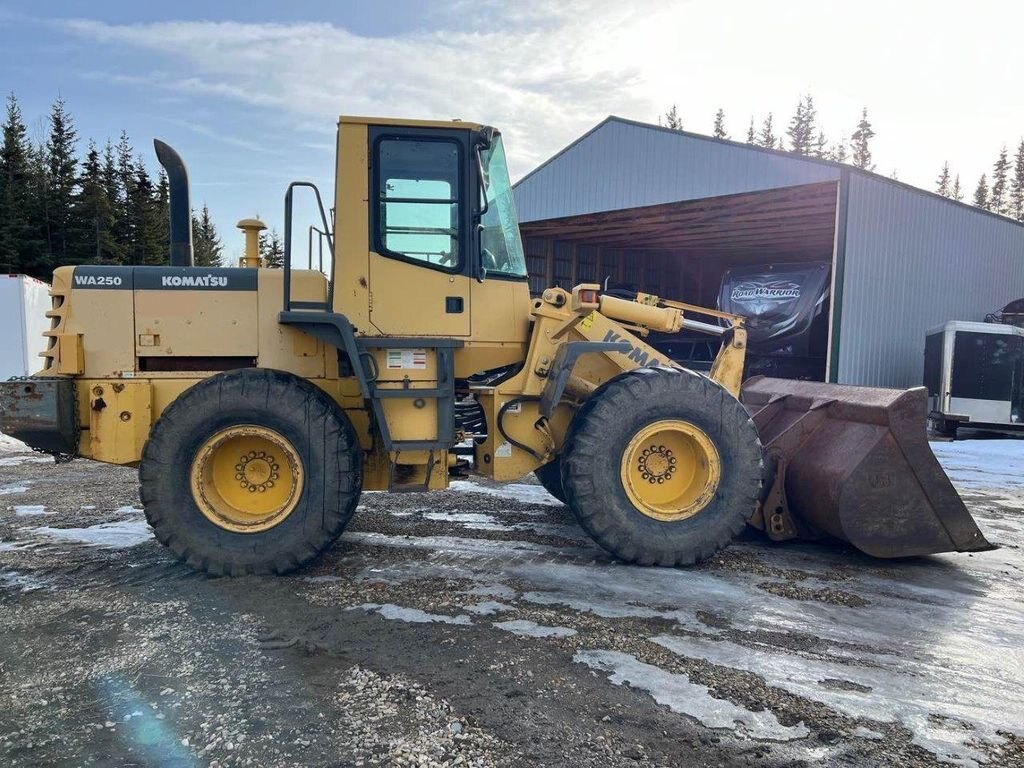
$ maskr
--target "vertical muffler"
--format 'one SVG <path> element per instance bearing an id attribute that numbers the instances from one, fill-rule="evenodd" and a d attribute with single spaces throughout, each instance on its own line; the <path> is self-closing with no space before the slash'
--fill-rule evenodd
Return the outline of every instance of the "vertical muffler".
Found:
<path id="1" fill-rule="evenodd" d="M 158 160 L 165 170 L 168 178 L 170 219 L 170 252 L 169 265 L 190 267 L 194 265 L 192 237 L 192 221 L 188 175 L 186 167 L 180 155 L 166 143 L 158 139 L 154 139 L 154 146 Z"/>
<path id="2" fill-rule="evenodd" d="M 953 551 L 979 551 L 993 548 L 983 535 L 932 452 L 926 437 L 927 394 L 923 386 L 906 391 L 758 377 L 746 381 L 740 397 L 759 431 L 770 473 L 766 498 L 750 523 L 774 539 L 835 537 L 879 559 Z"/>

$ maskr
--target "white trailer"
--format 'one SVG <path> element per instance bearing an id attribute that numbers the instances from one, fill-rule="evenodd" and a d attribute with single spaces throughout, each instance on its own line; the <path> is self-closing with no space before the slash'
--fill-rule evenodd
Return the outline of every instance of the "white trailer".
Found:
<path id="1" fill-rule="evenodd" d="M 0 381 L 16 376 L 23 376 L 38 372 L 42 367 L 44 361 L 38 356 L 46 347 L 47 339 L 42 335 L 51 325 L 45 314 L 50 308 L 49 285 L 34 278 L 22 275 L 0 275 L 0 326 L 6 330 L 0 334 Z"/>
<path id="2" fill-rule="evenodd" d="M 951 321 L 930 331 L 926 336 L 924 382 L 929 391 L 930 419 L 935 432 L 954 437 L 959 426 L 1006 430 L 1024 428 L 1024 329 L 1010 325 L 961 321 Z"/>

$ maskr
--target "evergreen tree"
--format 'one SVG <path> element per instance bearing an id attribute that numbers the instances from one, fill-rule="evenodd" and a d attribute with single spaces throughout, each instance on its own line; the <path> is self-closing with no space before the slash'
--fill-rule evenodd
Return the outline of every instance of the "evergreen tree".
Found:
<path id="1" fill-rule="evenodd" d="M 948 161 L 944 163 L 936 183 L 936 193 L 948 198 L 952 196 L 950 171 Z"/>
<path id="2" fill-rule="evenodd" d="M 94 143 L 90 141 L 79 184 L 79 189 L 74 202 L 75 220 L 77 224 L 74 261 L 79 262 L 116 263 L 113 235 L 114 209 L 109 195 L 100 154 Z"/>
<path id="3" fill-rule="evenodd" d="M 225 266 L 222 259 L 223 247 L 208 208 L 205 203 L 198 216 L 193 212 L 192 216 L 194 260 L 195 266 L 214 267 L 220 267 Z"/>
<path id="4" fill-rule="evenodd" d="M 772 149 L 776 147 L 776 138 L 773 127 L 773 114 L 769 112 L 763 124 L 758 138 L 760 146 Z"/>
<path id="5" fill-rule="evenodd" d="M 1007 189 L 1010 166 L 1007 149 L 1004 145 L 993 167 L 992 183 L 988 201 L 990 210 L 996 213 L 1003 214 L 1007 213 Z"/>
<path id="6" fill-rule="evenodd" d="M 128 206 L 132 237 L 128 249 L 130 263 L 137 265 L 161 265 L 167 263 L 169 252 L 166 233 L 168 225 L 166 217 L 160 215 L 158 190 L 154 186 L 141 157 L 134 165 L 134 176 L 129 194 Z"/>
<path id="7" fill-rule="evenodd" d="M 847 141 L 843 136 L 832 149 L 831 154 L 832 159 L 840 163 L 846 163 L 848 159 Z"/>
<path id="8" fill-rule="evenodd" d="M 787 130 L 787 134 L 790 139 L 790 150 L 796 154 L 805 155 L 811 154 L 816 130 L 816 112 L 812 96 L 808 95 L 799 101 L 794 115 Z"/>
<path id="9" fill-rule="evenodd" d="M 713 129 L 713 137 L 720 139 L 728 139 L 729 137 L 724 125 L 725 116 L 723 108 L 719 108 L 716 112 Z"/>
<path id="10" fill-rule="evenodd" d="M 827 139 L 823 131 L 819 130 L 814 143 L 814 147 L 811 153 L 814 157 L 821 159 L 831 159 L 831 152 L 828 147 Z"/>
<path id="11" fill-rule="evenodd" d="M 17 100 L 13 93 L 8 96 L 0 146 L 0 267 L 42 278 L 49 278 L 49 264 L 46 258 L 46 247 L 33 220 L 34 154 L 27 136 L 27 130 Z"/>
<path id="12" fill-rule="evenodd" d="M 754 118 L 752 115 L 750 121 L 746 139 L 746 143 L 751 144 L 756 144 L 757 140 L 754 123 Z"/>
<path id="13" fill-rule="evenodd" d="M 988 210 L 989 209 L 988 190 L 986 175 L 982 174 L 980 178 L 974 194 L 973 202 L 975 206 Z"/>
<path id="14" fill-rule="evenodd" d="M 869 144 L 875 133 L 869 121 L 866 108 L 862 112 L 862 117 L 851 137 L 852 149 L 852 162 L 855 167 L 870 171 L 875 170 Z"/>
<path id="15" fill-rule="evenodd" d="M 78 161 L 76 155 L 77 135 L 71 118 L 62 99 L 58 98 L 53 104 L 49 118 L 50 130 L 45 149 L 46 167 L 45 202 L 44 206 L 49 258 L 54 267 L 73 262 L 73 239 L 78 228 L 72 218 L 76 210 L 74 204 L 78 173 Z"/>
<path id="16" fill-rule="evenodd" d="M 284 251 L 282 242 L 276 230 L 272 230 L 269 236 L 264 232 L 260 234 L 259 245 L 260 256 L 262 257 L 264 266 L 272 268 L 282 268 L 284 263 Z"/>
<path id="17" fill-rule="evenodd" d="M 114 235 L 121 248 L 121 259 L 124 264 L 136 263 L 135 234 L 134 228 L 135 222 L 132 213 L 132 202 L 136 180 L 135 165 L 133 159 L 134 151 L 126 132 L 122 131 L 114 151 L 114 161 L 116 196 L 114 220 Z"/>
<path id="18" fill-rule="evenodd" d="M 678 113 L 676 104 L 673 104 L 671 108 L 664 116 L 664 123 L 662 122 L 662 118 L 659 118 L 659 125 L 675 130 L 683 130 L 683 125 L 682 120 Z"/>
<path id="19" fill-rule="evenodd" d="M 106 200 L 110 210 L 109 257 L 112 263 L 127 263 L 126 242 L 118 238 L 119 230 L 119 224 L 123 217 L 124 207 L 122 203 L 123 195 L 120 184 L 120 175 L 113 145 L 108 139 L 103 150 L 102 181 Z"/>
<path id="20" fill-rule="evenodd" d="M 954 200 L 963 202 L 964 196 L 961 185 L 959 173 L 957 174 L 954 180 L 950 197 Z"/>
<path id="21" fill-rule="evenodd" d="M 1022 139 L 1018 147 L 1013 164 L 1014 172 L 1010 187 L 1009 204 L 1009 215 L 1019 221 L 1024 221 L 1024 139 Z"/>

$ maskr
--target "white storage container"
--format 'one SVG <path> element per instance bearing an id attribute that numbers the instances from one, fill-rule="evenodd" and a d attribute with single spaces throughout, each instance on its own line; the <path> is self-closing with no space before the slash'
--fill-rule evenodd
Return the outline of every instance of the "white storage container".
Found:
<path id="1" fill-rule="evenodd" d="M 24 376 L 40 371 L 43 366 L 43 360 L 39 355 L 46 347 L 46 338 L 42 335 L 50 326 L 50 320 L 44 315 L 51 305 L 48 284 L 25 275 L 0 275 L 0 329 L 0 380 L 5 380 L 13 376 Z"/>

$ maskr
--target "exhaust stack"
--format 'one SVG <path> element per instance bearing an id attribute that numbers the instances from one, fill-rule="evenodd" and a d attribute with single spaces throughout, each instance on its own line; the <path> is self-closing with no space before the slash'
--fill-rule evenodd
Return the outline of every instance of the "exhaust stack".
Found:
<path id="1" fill-rule="evenodd" d="M 170 255 L 169 262 L 171 266 L 190 267 L 194 265 L 191 227 L 192 221 L 189 186 L 187 169 L 180 155 L 166 143 L 158 139 L 154 139 L 154 145 L 157 157 L 167 174 L 169 187 L 170 229 Z"/>

